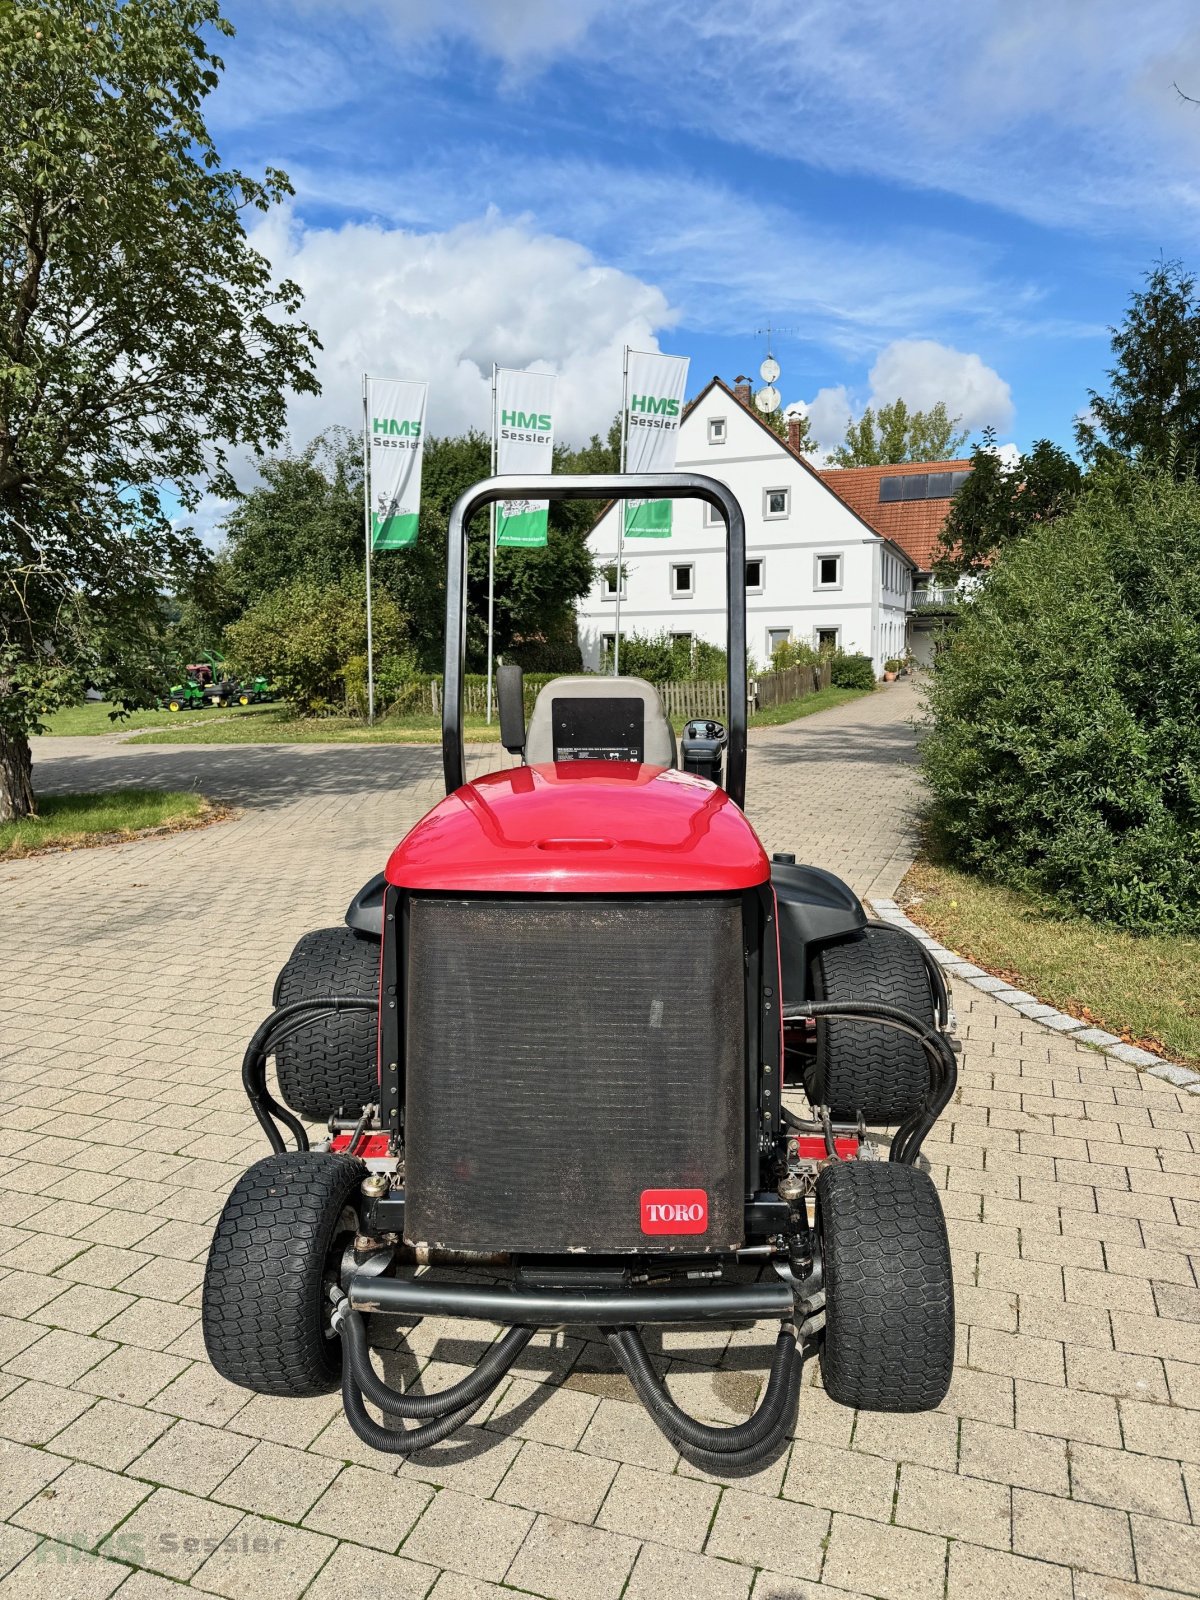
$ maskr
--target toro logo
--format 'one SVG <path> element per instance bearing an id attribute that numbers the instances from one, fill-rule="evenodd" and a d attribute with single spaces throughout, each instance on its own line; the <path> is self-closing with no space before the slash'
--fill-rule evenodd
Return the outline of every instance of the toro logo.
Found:
<path id="1" fill-rule="evenodd" d="M 648 1235 L 673 1234 L 700 1234 L 708 1230 L 708 1202 L 706 1190 L 698 1189 L 646 1189 L 641 1196 L 641 1231 Z"/>

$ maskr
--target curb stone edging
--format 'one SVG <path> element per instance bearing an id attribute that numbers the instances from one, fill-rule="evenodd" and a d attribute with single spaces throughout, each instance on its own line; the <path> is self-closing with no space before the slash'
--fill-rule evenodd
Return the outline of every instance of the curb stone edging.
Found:
<path id="1" fill-rule="evenodd" d="M 908 917 L 893 899 L 871 897 L 870 904 L 880 920 L 910 932 L 949 975 L 966 983 L 1013 1009 L 1026 1018 L 1095 1048 L 1101 1053 L 1165 1081 L 1183 1091 L 1200 1097 L 1200 1073 L 1163 1059 L 1139 1047 L 1121 1042 L 1117 1036 L 1097 1026 L 1092 1026 L 1053 1007 L 987 973 L 940 943 Z"/>

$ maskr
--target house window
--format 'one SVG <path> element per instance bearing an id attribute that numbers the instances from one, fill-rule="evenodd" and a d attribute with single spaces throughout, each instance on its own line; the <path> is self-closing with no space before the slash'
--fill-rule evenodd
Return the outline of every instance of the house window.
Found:
<path id="1" fill-rule="evenodd" d="M 763 507 L 763 520 L 779 520 L 788 518 L 790 510 L 790 489 L 785 488 L 769 488 L 764 490 Z"/>
<path id="2" fill-rule="evenodd" d="M 616 644 L 616 634 L 611 633 L 602 633 L 601 638 L 601 647 L 602 657 L 607 657 L 611 658 L 614 652 Z"/>
<path id="3" fill-rule="evenodd" d="M 767 628 L 767 651 L 768 661 L 773 657 L 777 649 L 791 642 L 791 629 L 787 627 L 781 628 Z"/>
<path id="4" fill-rule="evenodd" d="M 691 598 L 693 594 L 693 575 L 694 569 L 692 563 L 672 563 L 670 582 L 672 598 Z"/>
<path id="5" fill-rule="evenodd" d="M 762 594 L 764 589 L 764 562 L 762 558 L 747 558 L 745 565 L 745 588 L 748 593 Z"/>
<path id="6" fill-rule="evenodd" d="M 814 585 L 816 589 L 840 589 L 842 585 L 842 557 L 838 555 L 816 555 L 815 560 Z"/>
<path id="7" fill-rule="evenodd" d="M 708 425 L 708 441 L 710 445 L 722 445 L 726 442 L 727 434 L 726 419 L 722 417 L 709 418 Z"/>
<path id="8" fill-rule="evenodd" d="M 709 527 L 724 527 L 724 519 L 721 512 L 717 508 L 706 502 L 704 509 L 704 526 Z"/>
<path id="9" fill-rule="evenodd" d="M 617 574 L 617 567 L 614 562 L 610 567 L 603 570 L 601 578 L 602 600 L 607 601 L 615 601 L 618 593 Z M 621 573 L 620 592 L 622 600 L 627 597 L 627 573 Z"/>
<path id="10" fill-rule="evenodd" d="M 835 650 L 839 647 L 840 637 L 840 627 L 823 627 L 816 629 L 815 634 L 816 647 L 818 651 L 829 650 Z"/>

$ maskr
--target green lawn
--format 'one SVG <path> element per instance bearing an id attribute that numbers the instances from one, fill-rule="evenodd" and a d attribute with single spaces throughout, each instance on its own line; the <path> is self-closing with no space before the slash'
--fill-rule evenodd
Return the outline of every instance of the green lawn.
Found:
<path id="1" fill-rule="evenodd" d="M 293 716 L 282 706 L 243 707 L 235 719 L 219 720 L 206 714 L 188 714 L 186 721 L 179 715 L 128 741 L 133 744 L 309 743 L 314 742 L 439 744 L 441 735 L 441 719 L 428 712 L 380 720 L 372 727 L 348 717 L 302 718 Z M 849 702 L 873 691 L 830 688 L 752 715 L 751 727 L 777 725 Z M 468 715 L 464 720 L 464 736 L 467 742 L 487 743 L 499 741 L 498 718 L 489 726 L 483 717 Z M 680 732 L 686 719 L 676 719 L 676 732 Z"/>
<path id="2" fill-rule="evenodd" d="M 46 733 L 51 736 L 81 736 L 109 734 L 136 729 L 164 728 L 187 722 L 241 716 L 259 707 L 235 707 L 175 713 L 161 709 L 138 711 L 116 720 L 109 715 L 113 708 L 106 702 L 88 702 L 54 712 L 46 718 Z"/>
<path id="3" fill-rule="evenodd" d="M 218 820 L 228 812 L 197 793 L 134 788 L 104 793 L 41 797 L 38 802 L 38 816 L 0 825 L 0 860 L 10 860 L 52 849 L 73 848 L 125 840 L 149 830 L 190 828 Z"/>
<path id="4" fill-rule="evenodd" d="M 964 957 L 1060 1009 L 1190 1065 L 1200 1065 L 1200 939 L 1172 936 L 1138 937 L 1079 918 L 1069 918 L 1043 905 L 1039 899 L 992 885 L 946 866 L 920 863 L 906 877 L 899 897 L 909 917 Z"/>

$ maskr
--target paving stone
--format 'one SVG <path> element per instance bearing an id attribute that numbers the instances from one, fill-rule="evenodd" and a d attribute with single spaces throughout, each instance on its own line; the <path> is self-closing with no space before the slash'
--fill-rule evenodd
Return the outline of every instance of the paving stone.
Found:
<path id="1" fill-rule="evenodd" d="M 678 1454 L 640 1404 L 601 1398 L 577 1447 L 585 1453 L 670 1473 L 678 1459 Z"/>
<path id="2" fill-rule="evenodd" d="M 957 1539 L 964 1539 L 1006 1550 L 1010 1547 L 1012 1522 L 1009 1488 L 979 1477 L 957 1476 L 907 1464 L 901 1468 L 894 1520 L 898 1524 Z"/>
<path id="3" fill-rule="evenodd" d="M 1136 1576 L 1127 1516 L 1123 1512 L 1019 1489 L 1013 1491 L 1013 1552 L 1049 1561 L 1057 1560 L 1085 1570 L 1130 1578 Z"/>
<path id="4" fill-rule="evenodd" d="M 749 1565 L 768 1563 L 774 1571 L 800 1578 L 817 1578 L 821 1570 L 823 1543 L 831 1525 L 828 1511 L 727 1488 L 723 1494 L 704 1547 L 706 1554 Z"/>
<path id="5" fill-rule="evenodd" d="M 924 1533 L 835 1513 L 821 1576 L 823 1584 L 879 1596 L 881 1600 L 940 1600 L 944 1590 L 946 1541 Z"/>
<path id="6" fill-rule="evenodd" d="M 96 1365 L 116 1348 L 113 1342 L 60 1330 L 51 1330 L 6 1363 L 7 1370 L 18 1375 L 67 1386 Z"/>
<path id="7" fill-rule="evenodd" d="M 210 1493 L 217 1501 L 298 1523 L 331 1483 L 338 1472 L 336 1465 L 322 1457 L 263 1441 Z"/>
<path id="8" fill-rule="evenodd" d="M 753 1567 L 738 1565 L 651 1543 L 643 1544 L 622 1600 L 665 1600 L 666 1596 L 703 1596 L 705 1600 L 746 1600 L 755 1575 Z"/>
<path id="9" fill-rule="evenodd" d="M 412 1597 L 417 1600 L 427 1594 L 437 1575 L 435 1568 L 353 1544 L 345 1543 L 340 1545 L 306 1591 L 304 1600 L 347 1600 L 350 1595 L 368 1597 Z M 452 1587 L 438 1591 L 443 1600 L 472 1600 L 470 1590 L 465 1588 L 456 1592 Z M 490 1593 L 502 1597 L 508 1592 L 488 1586 Z"/>
<path id="10" fill-rule="evenodd" d="M 1186 1522 L 1190 1514 L 1179 1463 L 1125 1451 L 1077 1444 L 1071 1448 L 1071 1473 L 1072 1491 L 1074 1499 Z"/>
<path id="11" fill-rule="evenodd" d="M 15 1385 L 11 1392 L 0 1399 L 0 1438 L 27 1444 L 44 1444 L 93 1404 L 92 1399 L 52 1385 L 30 1380 Z"/>
<path id="12" fill-rule="evenodd" d="M 206 1495 L 228 1476 L 253 1448 L 251 1440 L 230 1432 L 187 1421 L 173 1421 L 169 1416 L 161 1415 L 160 1419 L 167 1429 L 142 1455 L 138 1456 L 130 1469 L 133 1475 L 156 1483 Z"/>
<path id="13" fill-rule="evenodd" d="M 1023 1430 L 1056 1435 L 1071 1440 L 1116 1446 L 1122 1442 L 1116 1402 L 1112 1397 L 1056 1388 L 1023 1380 L 1016 1380 L 1017 1426 Z"/>
<path id="14" fill-rule="evenodd" d="M 503 1580 L 534 1521 L 533 1514 L 520 1508 L 477 1499 L 448 1488 L 437 1495 L 404 1543 L 401 1553 L 410 1559 L 496 1582 Z M 514 1577 L 509 1581 L 520 1588 L 520 1582 Z"/>
<path id="15" fill-rule="evenodd" d="M 1200 1463 L 1200 1413 L 1178 1408 L 1122 1400 L 1119 1405 L 1126 1450 L 1159 1457 Z"/>
<path id="16" fill-rule="evenodd" d="M 1186 1592 L 1195 1587 L 1200 1567 L 1200 1526 L 1190 1526 L 1134 1515 L 1131 1520 L 1136 1551 L 1139 1578 L 1149 1583 Z"/>
<path id="17" fill-rule="evenodd" d="M 954 1542 L 950 1545 L 947 1592 L 948 1600 L 1072 1600 L 1072 1574 L 1068 1567 L 1004 1553 L 963 1542 Z"/>
<path id="18" fill-rule="evenodd" d="M 637 1541 L 619 1534 L 540 1515 L 507 1572 L 506 1585 L 558 1600 L 615 1600 L 621 1595 L 639 1549 Z"/>
<path id="19" fill-rule="evenodd" d="M 851 1450 L 836 1448 L 801 1438 L 793 1449 L 782 1491 L 785 1497 L 815 1506 L 849 1512 L 880 1521 L 890 1520 L 898 1472 L 894 1463 Z"/>
<path id="20" fill-rule="evenodd" d="M 44 1600 L 51 1595 L 77 1600 L 104 1600 L 121 1586 L 130 1575 L 129 1567 L 72 1546 L 45 1541 L 4 1576 L 0 1588 L 5 1600 Z"/>
<path id="21" fill-rule="evenodd" d="M 39 1543 L 37 1536 L 24 1530 L 0 1523 L 0 1577 L 2 1577 L 21 1562 Z"/>
<path id="22" fill-rule="evenodd" d="M 335 1549 L 334 1541 L 323 1535 L 252 1516 L 244 1517 L 196 1572 L 193 1586 L 225 1596 L 229 1600 L 296 1600 Z"/>
<path id="23" fill-rule="evenodd" d="M 1049 1493 L 1067 1495 L 1070 1491 L 1066 1440 L 1061 1438 L 1018 1431 L 1014 1428 L 965 1419 L 961 1428 L 959 1469 L 961 1473 L 1003 1484 L 1035 1489 Z"/>
<path id="24" fill-rule="evenodd" d="M 128 1346 L 119 1348 L 94 1366 L 76 1381 L 75 1387 L 86 1392 L 143 1406 L 188 1368 L 188 1362 L 164 1353 Z"/>
<path id="25" fill-rule="evenodd" d="M 1153 1358 L 1123 1353 L 1067 1346 L 1067 1364 L 1070 1385 L 1078 1389 L 1137 1400 L 1167 1402 L 1169 1395 L 1163 1364 Z"/>
<path id="26" fill-rule="evenodd" d="M 720 1491 L 715 1485 L 678 1476 L 670 1477 L 628 1464 L 619 1467 L 596 1520 L 599 1526 L 623 1534 L 696 1551 L 702 1550 Z M 756 1501 L 762 1497 L 747 1496 Z"/>
<path id="27" fill-rule="evenodd" d="M 169 1426 L 169 1419 L 142 1409 L 103 1399 L 95 1402 L 89 1400 L 90 1408 L 55 1437 L 52 1443 L 55 1452 L 115 1471 L 123 1470 Z"/>
<path id="28" fill-rule="evenodd" d="M 304 1518 L 304 1526 L 386 1552 L 394 1552 L 413 1527 L 434 1496 L 434 1489 L 415 1480 L 398 1478 L 383 1471 L 373 1472 L 351 1464 L 343 1470 Z"/>
<path id="29" fill-rule="evenodd" d="M 56 1541 L 91 1550 L 150 1493 L 149 1487 L 89 1465 L 76 1463 L 70 1466 L 24 1505 L 11 1519 L 20 1526 L 43 1534 Z"/>
<path id="30" fill-rule="evenodd" d="M 100 1553 L 181 1580 L 188 1580 L 243 1519 L 239 1511 L 169 1489 L 159 1488 L 100 1546 Z"/>
<path id="31" fill-rule="evenodd" d="M 530 1442 L 525 1444 L 495 1492 L 496 1500 L 587 1524 L 593 1521 L 618 1470 L 616 1463 L 566 1450 Z"/>

